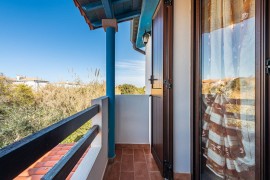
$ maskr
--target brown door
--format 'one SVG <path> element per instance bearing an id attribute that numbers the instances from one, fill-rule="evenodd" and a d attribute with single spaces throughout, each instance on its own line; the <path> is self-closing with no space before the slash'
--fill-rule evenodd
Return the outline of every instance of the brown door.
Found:
<path id="1" fill-rule="evenodd" d="M 152 38 L 153 42 L 152 51 L 153 56 L 152 59 L 152 77 L 151 75 L 152 88 L 151 92 L 152 96 L 152 141 L 151 150 L 154 158 L 158 166 L 163 177 L 170 179 L 172 179 L 173 160 L 172 127 L 172 82 L 172 4 L 161 1 L 160 2 L 157 9 L 153 17 L 152 26 Z"/>

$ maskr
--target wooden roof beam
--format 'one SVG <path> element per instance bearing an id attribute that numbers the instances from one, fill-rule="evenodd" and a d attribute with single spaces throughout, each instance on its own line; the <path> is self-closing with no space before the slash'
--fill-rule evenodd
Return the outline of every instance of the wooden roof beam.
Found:
<path id="1" fill-rule="evenodd" d="M 99 2 L 93 2 L 82 6 L 82 9 L 88 12 L 91 11 L 103 8 L 103 5 L 101 1 Z M 113 6 L 114 5 L 120 4 L 123 3 L 128 2 L 131 0 L 115 0 L 111 2 Z"/>
<path id="2" fill-rule="evenodd" d="M 113 19 L 114 18 L 114 14 L 112 6 L 111 0 L 101 0 L 103 5 L 107 20 L 108 19 Z"/>
<path id="3" fill-rule="evenodd" d="M 135 11 L 132 11 L 127 13 L 121 14 L 116 16 L 117 21 L 120 22 L 132 19 L 140 16 L 141 15 L 141 11 L 139 10 Z"/>
<path id="4" fill-rule="evenodd" d="M 82 6 L 82 9 L 89 12 L 90 11 L 91 11 L 103 8 L 103 6 L 102 2 L 93 2 Z"/>

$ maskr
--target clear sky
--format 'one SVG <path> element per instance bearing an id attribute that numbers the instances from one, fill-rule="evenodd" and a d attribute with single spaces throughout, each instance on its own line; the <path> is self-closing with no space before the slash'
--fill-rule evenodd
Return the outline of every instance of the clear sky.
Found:
<path id="1" fill-rule="evenodd" d="M 103 29 L 91 31 L 79 11 L 75 6 L 72 0 L 0 0 L 0 72 L 4 73 L 6 76 L 13 77 L 17 75 L 25 75 L 31 77 L 37 77 L 54 82 L 59 81 L 73 81 L 75 73 L 81 80 L 86 81 L 94 77 L 94 69 L 100 69 L 101 73 L 100 79 L 105 79 L 105 71 L 106 67 L 105 52 L 105 33 Z M 132 49 L 132 45 L 130 41 L 130 22 L 126 22 L 119 24 L 119 30 L 116 35 L 116 84 L 130 83 L 139 86 L 144 86 L 145 65 L 144 56 Z"/>

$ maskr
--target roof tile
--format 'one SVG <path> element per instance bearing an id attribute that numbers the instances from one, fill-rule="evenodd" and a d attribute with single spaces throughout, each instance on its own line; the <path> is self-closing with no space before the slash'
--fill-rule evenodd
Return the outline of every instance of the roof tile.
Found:
<path id="1" fill-rule="evenodd" d="M 45 155 L 34 163 L 24 171 L 18 176 L 14 179 L 17 180 L 38 180 L 42 178 L 61 158 L 72 148 L 75 143 L 70 143 L 72 144 L 60 144 L 58 145 Z M 86 153 L 84 153 L 84 156 L 80 159 L 67 178 L 68 179 L 70 179 L 73 174 L 76 170 Z M 89 149 L 88 147 L 87 152 Z"/>

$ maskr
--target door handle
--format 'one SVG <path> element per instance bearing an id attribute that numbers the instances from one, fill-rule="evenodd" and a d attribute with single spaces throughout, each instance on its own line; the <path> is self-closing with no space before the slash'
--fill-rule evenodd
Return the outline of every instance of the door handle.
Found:
<path id="1" fill-rule="evenodd" d="M 267 59 L 266 60 L 266 68 L 265 66 L 266 70 L 266 74 L 269 75 L 270 75 L 270 58 L 269 58 Z"/>
<path id="2" fill-rule="evenodd" d="M 149 80 L 151 84 L 153 84 L 155 80 L 159 80 L 158 79 L 154 79 L 154 76 L 152 75 L 151 74 L 150 79 L 147 80 Z"/>
<path id="3" fill-rule="evenodd" d="M 171 89 L 173 85 L 173 84 L 168 81 L 170 80 L 164 80 L 164 84 L 167 89 Z"/>

